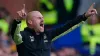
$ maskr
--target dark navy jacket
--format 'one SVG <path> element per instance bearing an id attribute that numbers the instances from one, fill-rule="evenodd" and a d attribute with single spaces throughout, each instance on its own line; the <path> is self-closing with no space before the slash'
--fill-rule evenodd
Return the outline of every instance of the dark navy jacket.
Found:
<path id="1" fill-rule="evenodd" d="M 14 21 L 11 28 L 11 34 L 14 41 L 16 43 L 18 55 L 21 56 L 50 56 L 50 52 L 51 44 L 52 39 L 66 31 L 68 31 L 68 29 L 71 29 L 72 31 L 74 24 L 76 26 L 81 22 L 86 20 L 86 16 L 85 18 L 84 15 L 81 15 L 79 16 L 75 19 L 68 22 L 62 26 L 58 28 L 48 31 L 46 31 L 46 30 L 38 35 L 36 35 L 35 31 L 27 27 L 23 30 L 25 31 L 20 31 L 20 24 L 21 22 L 14 20 Z"/>

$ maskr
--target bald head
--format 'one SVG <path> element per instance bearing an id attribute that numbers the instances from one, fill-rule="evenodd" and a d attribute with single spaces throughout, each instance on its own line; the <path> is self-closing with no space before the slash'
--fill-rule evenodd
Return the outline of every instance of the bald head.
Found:
<path id="1" fill-rule="evenodd" d="M 40 17 L 38 16 L 43 17 L 41 13 L 38 11 L 32 11 L 28 13 L 27 18 L 28 19 L 32 19 L 34 17 Z"/>
<path id="2" fill-rule="evenodd" d="M 44 30 L 44 22 L 42 14 L 38 11 L 32 11 L 28 13 L 26 20 L 28 27 L 32 28 L 33 29 L 38 32 L 43 32 Z"/>

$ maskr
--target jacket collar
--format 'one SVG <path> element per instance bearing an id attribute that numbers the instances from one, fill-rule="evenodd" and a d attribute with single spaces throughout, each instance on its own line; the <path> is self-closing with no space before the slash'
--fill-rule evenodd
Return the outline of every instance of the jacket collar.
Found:
<path id="1" fill-rule="evenodd" d="M 31 32 L 31 33 L 36 35 L 36 34 L 35 30 L 32 29 L 28 27 L 27 27 L 23 30 L 30 32 Z M 39 35 L 44 33 L 45 32 L 40 32 L 40 34 Z"/>

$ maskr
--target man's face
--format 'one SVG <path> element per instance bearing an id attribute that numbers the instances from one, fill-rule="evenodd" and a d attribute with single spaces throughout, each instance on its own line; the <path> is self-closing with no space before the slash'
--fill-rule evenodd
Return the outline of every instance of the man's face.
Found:
<path id="1" fill-rule="evenodd" d="M 32 18 L 31 20 L 32 24 L 31 22 L 32 29 L 33 27 L 36 32 L 44 32 L 44 20 L 42 14 L 40 12 L 36 11 L 37 12 L 33 12 L 31 15 L 31 19 Z"/>

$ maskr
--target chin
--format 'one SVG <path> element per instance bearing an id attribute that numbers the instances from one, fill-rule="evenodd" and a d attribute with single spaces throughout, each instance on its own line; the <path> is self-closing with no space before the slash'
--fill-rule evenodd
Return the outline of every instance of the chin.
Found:
<path id="1" fill-rule="evenodd" d="M 40 32 L 44 32 L 44 30 L 40 30 Z"/>

